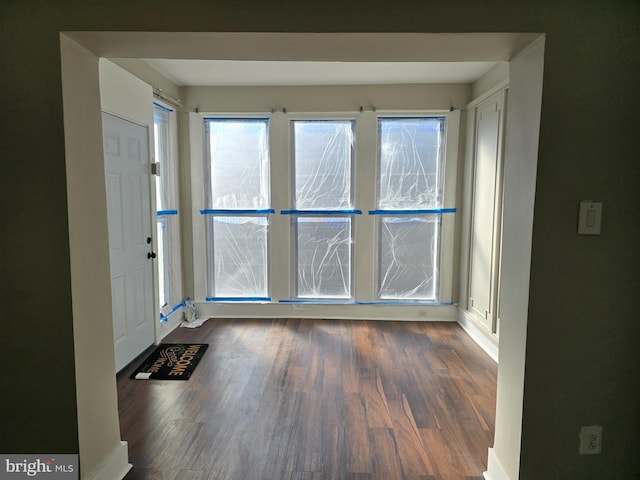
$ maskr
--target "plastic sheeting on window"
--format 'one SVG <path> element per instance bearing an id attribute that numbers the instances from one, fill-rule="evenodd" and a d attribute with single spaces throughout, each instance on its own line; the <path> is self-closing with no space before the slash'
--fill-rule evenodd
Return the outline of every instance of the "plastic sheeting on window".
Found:
<path id="1" fill-rule="evenodd" d="M 209 268 L 208 291 L 207 297 L 212 298 L 264 298 L 268 296 L 268 264 L 267 255 L 269 219 L 265 216 L 212 216 L 207 216 L 209 255 Z"/>
<path id="2" fill-rule="evenodd" d="M 178 205 L 176 184 L 177 175 L 175 161 L 172 161 L 172 149 L 170 129 L 170 110 L 158 105 L 154 105 L 154 145 L 155 161 L 159 166 L 159 174 L 155 176 L 156 190 L 156 209 L 160 211 L 174 208 Z"/>
<path id="3" fill-rule="evenodd" d="M 157 220 L 155 248 L 157 253 L 159 280 L 158 290 L 162 321 L 166 321 L 171 314 L 179 310 L 183 304 L 182 291 L 180 227 L 178 214 L 177 159 L 176 133 L 175 126 L 171 123 L 174 119 L 170 109 L 154 102 L 154 140 L 155 162 L 159 164 L 159 175 L 155 175 Z"/>
<path id="4" fill-rule="evenodd" d="M 205 173 L 205 192 L 208 209 L 261 209 L 269 207 L 269 157 L 268 134 L 268 119 L 246 119 L 212 118 L 205 120 L 205 148 L 206 152 Z"/>
<path id="5" fill-rule="evenodd" d="M 157 239 L 156 244 L 158 263 L 159 291 L 159 304 L 161 307 L 165 305 L 173 307 L 182 303 L 182 281 L 180 251 L 181 242 L 179 217 L 175 214 L 174 213 L 157 216 Z"/>
<path id="6" fill-rule="evenodd" d="M 378 208 L 389 210 L 438 208 L 442 203 L 441 173 L 444 155 L 445 117 L 417 117 L 415 118 L 378 118 L 379 147 L 379 185 Z"/>
<path id="7" fill-rule="evenodd" d="M 295 172 L 295 208 L 299 210 L 333 210 L 348 209 L 352 207 L 351 180 L 352 159 L 354 143 L 353 120 L 297 120 L 293 122 L 293 136 Z"/>
<path id="8" fill-rule="evenodd" d="M 379 248 L 378 299 L 437 300 L 437 285 L 439 249 L 439 233 L 440 215 L 428 215 L 419 217 L 404 216 L 400 217 L 382 217 L 378 218 L 379 228 Z"/>
<path id="9" fill-rule="evenodd" d="M 294 220 L 296 228 L 297 262 L 296 294 L 298 298 L 351 298 L 351 256 L 352 252 L 351 225 L 351 217 L 298 217 Z"/>

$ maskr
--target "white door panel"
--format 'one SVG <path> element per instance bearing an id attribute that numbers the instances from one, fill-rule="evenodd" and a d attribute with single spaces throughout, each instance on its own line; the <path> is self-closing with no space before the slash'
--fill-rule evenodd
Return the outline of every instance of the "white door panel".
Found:
<path id="1" fill-rule="evenodd" d="M 153 247 L 146 242 L 151 236 L 151 219 L 149 181 L 149 161 L 147 129 L 141 126 L 103 112 L 103 128 L 108 214 L 114 338 L 116 371 L 120 370 L 154 342 L 152 262 L 147 256 Z"/>
<path id="2" fill-rule="evenodd" d="M 121 176 L 116 174 L 106 174 L 107 197 L 110 204 L 108 210 L 109 243 L 110 253 L 124 250 L 124 230 L 122 214 L 122 207 L 121 203 L 122 193 Z"/>

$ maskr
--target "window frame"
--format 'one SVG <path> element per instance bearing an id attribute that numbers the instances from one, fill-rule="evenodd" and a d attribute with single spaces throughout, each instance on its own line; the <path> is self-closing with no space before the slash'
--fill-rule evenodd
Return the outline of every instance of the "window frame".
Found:
<path id="1" fill-rule="evenodd" d="M 153 204 L 155 208 L 154 236 L 157 237 L 154 243 L 158 254 L 158 262 L 154 262 L 154 268 L 156 277 L 156 300 L 160 314 L 160 321 L 164 322 L 168 321 L 170 316 L 179 309 L 183 302 L 182 253 L 182 234 L 180 226 L 180 207 L 179 150 L 178 113 L 175 107 L 160 99 L 154 97 L 152 104 L 153 114 L 153 161 L 159 165 L 159 175 L 152 175 Z M 158 129 L 156 121 L 156 109 L 166 113 L 166 135 L 164 148 L 165 158 L 159 159 L 156 146 L 159 141 Z M 169 203 L 160 205 L 159 196 Z M 164 279 L 160 274 L 165 272 Z M 162 238 L 159 237 L 162 229 Z M 158 193 L 160 189 L 164 194 Z M 170 270 L 167 275 L 166 269 Z"/>
<path id="2" fill-rule="evenodd" d="M 271 144 L 271 116 L 266 114 L 222 113 L 209 113 L 190 117 L 198 119 L 200 126 L 202 157 L 201 167 L 203 175 L 201 184 L 202 194 L 202 204 L 205 208 L 200 211 L 200 221 L 203 225 L 205 266 L 203 265 L 205 283 L 203 288 L 204 298 L 206 302 L 271 302 L 271 238 L 272 220 L 269 215 L 276 212 L 272 209 L 272 186 L 271 165 L 272 161 Z M 253 209 L 247 208 L 238 208 L 216 209 L 211 194 L 211 188 L 207 188 L 208 183 L 211 179 L 211 152 L 208 144 L 207 121 L 240 121 L 244 120 L 258 123 L 263 120 L 266 125 L 266 148 L 268 159 L 266 163 L 267 169 L 267 191 L 265 197 L 267 204 L 266 208 Z M 245 217 L 264 217 L 266 221 L 266 271 L 265 284 L 266 296 L 260 297 L 251 295 L 232 297 L 217 296 L 213 295 L 216 289 L 215 280 L 215 264 L 213 240 L 209 235 L 213 236 L 215 217 Z M 194 265 L 196 259 L 194 254 Z"/>
<path id="3" fill-rule="evenodd" d="M 440 298 L 440 264 L 442 237 L 441 224 L 442 217 L 435 219 L 435 230 L 433 238 L 436 242 L 433 263 L 434 272 L 433 285 L 434 298 L 416 296 L 408 297 L 383 296 L 382 260 L 385 253 L 383 249 L 384 225 L 386 219 L 417 218 L 424 218 L 439 214 L 431 213 L 416 213 L 422 210 L 429 210 L 425 206 L 415 205 L 411 208 L 407 207 L 394 209 L 383 209 L 380 205 L 382 193 L 381 189 L 382 171 L 382 154 L 381 123 L 386 120 L 404 120 L 443 119 L 441 148 L 445 148 L 437 160 L 435 189 L 437 204 L 432 206 L 431 209 L 442 209 L 444 201 L 444 171 L 446 160 L 446 147 L 447 119 L 444 115 L 395 115 L 377 114 L 376 119 L 376 184 L 375 203 L 377 212 L 389 212 L 376 215 L 376 268 L 374 299 L 380 302 L 438 302 Z"/>
<path id="4" fill-rule="evenodd" d="M 202 115 L 203 129 L 203 160 L 204 164 L 203 168 L 205 184 L 212 178 L 211 162 L 206 160 L 210 158 L 211 153 L 207 141 L 207 129 L 206 125 L 208 121 L 221 121 L 238 122 L 243 121 L 259 123 L 263 121 L 266 125 L 266 150 L 269 157 L 266 163 L 267 167 L 267 180 L 266 178 L 267 191 L 265 197 L 267 205 L 263 208 L 256 209 L 246 208 L 222 208 L 228 210 L 259 210 L 270 209 L 272 204 L 272 198 L 271 177 L 270 173 L 271 169 L 270 141 L 271 139 L 270 126 L 271 118 L 264 115 L 253 115 Z M 217 209 L 214 205 L 211 188 L 204 190 L 205 197 L 204 200 L 205 209 Z"/>
<path id="5" fill-rule="evenodd" d="M 299 301 L 312 303 L 317 300 L 319 302 L 325 302 L 333 300 L 337 302 L 349 302 L 355 300 L 354 247 L 355 244 L 354 239 L 355 222 L 352 214 L 331 215 L 311 214 L 298 214 L 291 217 L 291 242 L 292 248 L 290 254 L 292 258 L 291 285 L 291 298 Z M 349 219 L 349 248 L 348 252 L 349 258 L 349 295 L 344 297 L 335 295 L 331 296 L 301 296 L 299 291 L 298 276 L 298 230 L 298 219 L 321 218 L 331 221 L 333 219 Z"/>
<path id="6" fill-rule="evenodd" d="M 269 118 L 270 190 L 271 205 L 277 214 L 270 216 L 269 247 L 268 253 L 270 302 L 252 302 L 272 304 L 269 310 L 262 310 L 249 302 L 242 302 L 248 307 L 235 311 L 236 305 L 210 304 L 205 311 L 247 315 L 257 315 L 269 311 L 276 315 L 292 315 L 298 307 L 286 304 L 308 303 L 309 312 L 315 312 L 313 305 L 332 304 L 348 304 L 344 307 L 331 307 L 331 311 L 344 309 L 343 315 L 352 311 L 349 305 L 393 305 L 399 302 L 381 301 L 375 298 L 377 291 L 377 237 L 376 217 L 367 213 L 367 209 L 375 207 L 377 199 L 378 162 L 376 158 L 378 145 L 377 116 L 443 116 L 447 118 L 443 206 L 455 212 L 459 147 L 461 111 L 425 109 L 405 110 L 375 110 L 367 108 L 359 111 L 339 111 L 287 112 L 277 108 L 269 113 L 263 111 L 243 112 L 212 111 L 188 113 L 191 166 L 191 232 L 193 236 L 193 291 L 197 302 L 205 302 L 207 277 L 206 266 L 206 234 L 200 211 L 204 206 L 203 164 L 204 152 L 204 117 L 246 118 L 250 117 Z M 352 160 L 352 188 L 355 208 L 363 211 L 352 216 L 351 283 L 352 300 L 297 300 L 294 294 L 295 268 L 292 252 L 294 248 L 292 216 L 283 213 L 293 205 L 291 194 L 293 189 L 291 128 L 290 120 L 355 120 L 355 154 Z M 458 229 L 458 214 L 442 215 L 441 234 L 442 238 L 439 262 L 439 302 L 403 302 L 419 307 L 454 305 L 453 299 L 459 288 L 456 282 L 458 273 L 454 269 L 454 251 L 459 248 Z M 419 318 L 417 310 L 405 310 L 409 318 Z M 315 315 L 327 315 L 319 311 Z"/>
<path id="7" fill-rule="evenodd" d="M 291 214 L 290 225 L 290 266 L 289 297 L 294 301 L 314 303 L 331 302 L 352 302 L 356 299 L 355 244 L 355 233 L 356 215 L 362 212 L 356 209 L 357 193 L 356 189 L 359 121 L 358 116 L 351 113 L 336 113 L 306 112 L 287 115 L 287 125 L 289 154 L 289 199 L 291 210 L 282 212 Z M 297 210 L 296 185 L 295 136 L 295 122 L 306 122 L 304 121 L 315 122 L 350 122 L 353 141 L 350 150 L 349 183 L 350 209 L 337 209 Z M 349 297 L 334 296 L 318 297 L 303 297 L 299 296 L 298 275 L 298 218 L 317 217 L 329 219 L 335 217 L 350 218 L 349 238 L 350 242 L 349 249 Z"/>
<path id="8" fill-rule="evenodd" d="M 221 301 L 271 301 L 270 274 L 270 232 L 271 222 L 268 214 L 257 215 L 251 214 L 240 214 L 226 213 L 224 214 L 216 214 L 206 215 L 204 219 L 206 223 L 207 238 L 206 253 L 207 264 L 211 269 L 207 270 L 206 301 L 218 302 Z M 214 235 L 215 225 L 217 217 L 228 218 L 264 218 L 266 221 L 266 230 L 264 250 L 266 254 L 265 259 L 265 295 L 225 296 L 215 294 L 216 287 L 215 252 L 215 243 L 214 238 L 210 238 L 208 234 Z"/>
<path id="9" fill-rule="evenodd" d="M 383 217 L 396 216 L 392 213 L 376 213 L 373 226 L 375 258 L 373 269 L 373 303 L 386 304 L 403 304 L 452 305 L 456 287 L 454 283 L 454 252 L 459 249 L 455 235 L 456 229 L 457 178 L 459 147 L 460 111 L 452 108 L 448 111 L 438 110 L 418 110 L 414 111 L 398 110 L 381 110 L 375 112 L 375 173 L 374 212 L 384 212 L 378 208 L 380 172 L 381 171 L 379 118 L 445 118 L 443 143 L 444 151 L 440 168 L 441 197 L 441 207 L 444 213 L 435 213 L 440 216 L 438 234 L 437 282 L 434 287 L 436 296 L 435 300 L 380 298 L 379 293 L 380 282 L 381 234 L 381 221 Z"/>

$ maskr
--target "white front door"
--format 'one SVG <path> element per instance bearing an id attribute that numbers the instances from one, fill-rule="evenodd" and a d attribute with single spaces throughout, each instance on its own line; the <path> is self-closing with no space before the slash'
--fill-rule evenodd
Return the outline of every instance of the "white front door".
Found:
<path id="1" fill-rule="evenodd" d="M 147 128 L 104 112 L 102 116 L 107 198 L 111 277 L 114 339 L 115 345 L 115 367 L 118 372 L 154 342 L 153 286 L 150 195 L 149 186 L 150 167 Z"/>

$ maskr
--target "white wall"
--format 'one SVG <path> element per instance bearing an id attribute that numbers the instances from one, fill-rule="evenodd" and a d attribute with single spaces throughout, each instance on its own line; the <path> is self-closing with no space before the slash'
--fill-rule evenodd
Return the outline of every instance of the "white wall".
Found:
<path id="1" fill-rule="evenodd" d="M 487 72 L 484 75 L 471 85 L 471 96 L 474 101 L 479 99 L 491 91 L 495 89 L 496 86 L 508 83 L 509 77 L 509 62 L 499 62 Z"/>
<path id="2" fill-rule="evenodd" d="M 505 478 L 516 480 L 519 475 L 522 415 L 524 392 L 524 375 L 529 297 L 529 284 L 533 222 L 533 209 L 535 192 L 541 107 L 544 49 L 545 38 L 541 38 L 514 58 L 510 63 L 509 111 L 507 116 L 504 175 L 504 191 L 502 265 L 500 308 L 501 313 L 500 342 L 496 415 L 496 430 L 494 447 L 490 450 L 488 472 L 490 480 Z"/>
<path id="3" fill-rule="evenodd" d="M 83 479 L 121 478 L 129 468 L 126 444 L 121 443 L 118 417 L 114 354 L 106 195 L 102 141 L 101 111 L 99 86 L 98 59 L 85 49 L 61 34 L 62 73 L 69 228 L 73 309 L 73 327 L 75 348 L 76 388 L 81 473 Z"/>
<path id="4" fill-rule="evenodd" d="M 174 83 L 142 60 L 134 58 L 110 58 L 109 60 L 135 76 L 147 84 L 159 89 L 165 93 L 175 98 L 180 98 L 180 88 Z"/>
<path id="5" fill-rule="evenodd" d="M 357 112 L 361 106 L 368 110 L 375 106 L 379 110 L 419 110 L 423 109 L 440 110 L 447 110 L 451 107 L 462 108 L 471 100 L 470 85 L 385 85 L 290 87 L 185 87 L 182 91 L 185 111 L 193 111 L 197 107 L 200 112 L 270 112 L 272 108 L 279 109 L 285 106 L 288 112 Z"/>
<path id="6" fill-rule="evenodd" d="M 147 127 L 150 144 L 150 152 L 153 152 L 153 96 L 152 87 L 109 60 L 105 59 L 99 59 L 100 95 L 102 110 Z"/>

